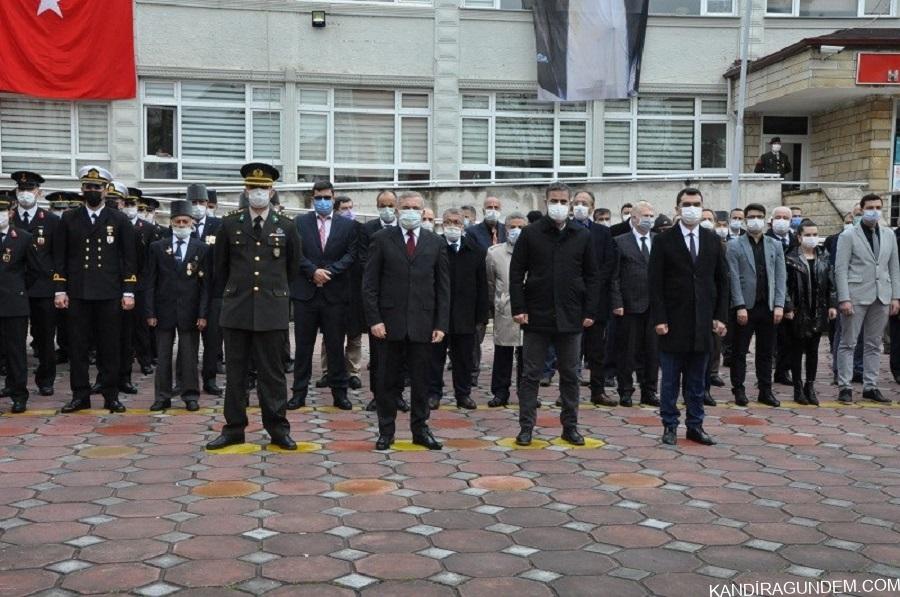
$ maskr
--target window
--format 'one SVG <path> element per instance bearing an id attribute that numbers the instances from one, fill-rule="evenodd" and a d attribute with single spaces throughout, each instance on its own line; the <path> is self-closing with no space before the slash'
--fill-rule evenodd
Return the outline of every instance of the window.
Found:
<path id="1" fill-rule="evenodd" d="M 430 179 L 430 133 L 431 99 L 428 91 L 399 91 L 372 89 L 336 89 L 303 87 L 298 90 L 299 104 L 298 122 L 299 146 L 298 179 L 304 182 L 324 177 L 340 182 L 359 182 L 425 180 Z"/>
<path id="2" fill-rule="evenodd" d="M 27 98 L 19 96 L 0 96 L 0 169 L 5 175 L 20 170 L 36 171 L 44 176 L 72 178 L 76 177 L 78 168 L 89 163 L 108 167 L 110 159 L 109 150 L 109 103 L 51 101 Z"/>
<path id="3" fill-rule="evenodd" d="M 826 18 L 831 17 L 850 18 L 854 17 L 891 16 L 895 14 L 895 0 L 767 0 L 767 16 L 817 17 Z"/>
<path id="4" fill-rule="evenodd" d="M 533 7 L 533 0 L 464 0 L 464 8 L 484 8 L 493 9 L 516 10 L 531 10 Z"/>
<path id="5" fill-rule="evenodd" d="M 279 165 L 281 161 L 281 88 L 233 82 L 157 81 L 142 81 L 144 124 L 144 144 L 143 163 L 145 179 L 186 180 L 233 180 L 241 166 L 248 161 L 257 160 Z"/>
<path id="6" fill-rule="evenodd" d="M 698 16 L 717 15 L 732 16 L 734 13 L 734 0 L 650 0 L 649 13 L 653 15 Z"/>
<path id="7" fill-rule="evenodd" d="M 723 97 L 704 98 L 684 97 L 644 96 L 630 100 L 606 100 L 603 131 L 604 145 L 604 174 L 628 174 L 679 171 L 712 170 L 724 170 L 727 166 L 727 100 Z"/>
<path id="8" fill-rule="evenodd" d="M 461 179 L 487 179 L 550 178 L 586 176 L 588 172 L 590 123 L 586 102 L 564 103 L 539 102 L 533 93 L 467 93 L 462 96 L 461 151 Z"/>

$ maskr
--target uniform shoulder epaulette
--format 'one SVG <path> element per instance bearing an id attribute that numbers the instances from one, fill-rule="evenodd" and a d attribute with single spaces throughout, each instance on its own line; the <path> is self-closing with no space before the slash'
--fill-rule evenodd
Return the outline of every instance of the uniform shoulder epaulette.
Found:
<path id="1" fill-rule="evenodd" d="M 243 211 L 243 209 L 238 208 L 227 213 L 223 216 L 221 217 L 225 218 L 241 214 Z"/>

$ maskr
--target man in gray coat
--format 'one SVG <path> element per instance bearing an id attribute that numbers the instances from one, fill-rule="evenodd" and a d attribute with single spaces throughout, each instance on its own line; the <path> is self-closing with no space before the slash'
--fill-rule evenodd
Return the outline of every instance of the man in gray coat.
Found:
<path id="1" fill-rule="evenodd" d="M 731 370 L 732 390 L 736 405 L 743 406 L 748 404 L 744 384 L 746 373 L 746 359 L 752 337 L 756 335 L 756 372 L 759 391 L 759 403 L 777 407 L 781 404 L 772 392 L 772 361 L 776 327 L 783 319 L 786 293 L 786 268 L 782 246 L 777 240 L 764 234 L 766 210 L 761 204 L 750 204 L 744 209 L 748 234 L 734 238 L 727 243 L 726 257 L 729 267 L 729 276 L 732 308 L 736 322 Z"/>
<path id="2" fill-rule="evenodd" d="M 863 211 L 862 221 L 841 234 L 838 239 L 834 273 L 841 319 L 842 332 L 838 349 L 838 368 L 839 402 L 852 402 L 851 386 L 854 350 L 861 330 L 864 341 L 863 356 L 863 398 L 879 402 L 889 402 L 877 388 L 880 360 L 880 344 L 889 314 L 893 317 L 900 313 L 900 268 L 896 238 L 890 229 L 879 226 L 883 201 L 878 195 L 870 194 L 863 197 L 859 203 Z"/>

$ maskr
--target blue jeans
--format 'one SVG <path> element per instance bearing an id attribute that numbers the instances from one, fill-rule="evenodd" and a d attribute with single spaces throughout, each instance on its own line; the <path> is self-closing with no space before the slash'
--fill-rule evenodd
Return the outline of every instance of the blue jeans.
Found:
<path id="1" fill-rule="evenodd" d="M 705 380 L 709 353 L 701 352 L 676 353 L 659 351 L 659 359 L 661 374 L 660 399 L 661 404 L 660 413 L 664 427 L 678 427 L 680 412 L 677 406 L 677 398 L 682 385 L 682 377 L 684 377 L 686 416 L 686 426 L 690 429 L 702 426 L 704 418 L 703 398 L 705 390 Z"/>

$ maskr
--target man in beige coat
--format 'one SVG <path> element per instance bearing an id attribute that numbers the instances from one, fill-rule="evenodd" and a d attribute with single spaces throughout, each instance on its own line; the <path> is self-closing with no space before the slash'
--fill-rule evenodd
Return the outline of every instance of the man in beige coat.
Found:
<path id="1" fill-rule="evenodd" d="M 509 289 L 509 273 L 514 244 L 521 231 L 527 224 L 526 216 L 514 211 L 505 218 L 506 241 L 489 247 L 486 259 L 486 270 L 490 312 L 493 314 L 494 325 L 493 334 L 495 350 L 491 384 L 492 399 L 488 403 L 488 407 L 500 407 L 508 404 L 512 379 L 512 369 L 514 357 L 517 365 L 516 370 L 517 387 L 522 374 L 522 334 L 520 326 L 512 318 Z"/>

